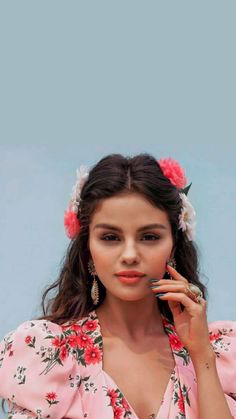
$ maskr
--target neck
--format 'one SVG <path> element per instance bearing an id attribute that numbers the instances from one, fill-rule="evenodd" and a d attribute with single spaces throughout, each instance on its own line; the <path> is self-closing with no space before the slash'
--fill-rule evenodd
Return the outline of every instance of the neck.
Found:
<path id="1" fill-rule="evenodd" d="M 146 336 L 155 336 L 163 333 L 163 326 L 160 312 L 155 298 L 150 300 L 150 298 L 137 301 L 124 301 L 116 299 L 112 296 L 106 295 L 104 302 L 96 310 L 99 319 L 103 325 L 103 330 L 105 330 L 107 336 L 112 336 L 116 335 L 132 339 L 139 339 Z"/>

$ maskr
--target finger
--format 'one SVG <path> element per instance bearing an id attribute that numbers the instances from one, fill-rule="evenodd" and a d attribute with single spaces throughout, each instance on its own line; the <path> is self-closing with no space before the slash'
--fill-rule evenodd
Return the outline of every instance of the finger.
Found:
<path id="1" fill-rule="evenodd" d="M 167 264 L 166 266 L 168 271 L 172 277 L 173 279 L 177 280 L 181 280 L 188 283 L 188 280 L 184 277 L 178 272 L 177 271 L 176 269 L 171 266 Z"/>
<path id="2" fill-rule="evenodd" d="M 174 282 L 174 284 L 172 280 L 172 284 L 154 285 L 151 286 L 152 291 L 157 292 L 177 292 L 188 293 L 188 290 L 185 284 L 181 283 Z"/>
<path id="3" fill-rule="evenodd" d="M 188 282 L 182 280 L 176 281 L 171 280 L 173 279 L 164 279 L 166 278 L 162 279 L 154 281 L 155 280 L 149 281 L 151 286 L 152 285 L 169 285 L 173 286 L 173 284 L 184 284 L 185 286 L 189 284 Z"/>
<path id="4" fill-rule="evenodd" d="M 194 301 L 183 293 L 175 293 L 169 292 L 164 295 L 158 297 L 162 300 L 176 301 L 183 304 L 182 305 L 190 312 L 188 313 L 196 313 L 196 310 L 198 310 L 202 311 L 202 306 L 201 302 L 200 304 Z"/>
<path id="5" fill-rule="evenodd" d="M 170 301 L 169 299 L 168 304 L 172 312 L 174 318 L 180 314 L 182 313 L 182 309 L 180 303 L 176 301 Z"/>

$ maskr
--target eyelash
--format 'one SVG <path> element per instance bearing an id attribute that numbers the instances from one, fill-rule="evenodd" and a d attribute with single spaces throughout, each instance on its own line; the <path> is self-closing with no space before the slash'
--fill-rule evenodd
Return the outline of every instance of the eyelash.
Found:
<path id="1" fill-rule="evenodd" d="M 113 234 L 110 234 L 106 235 L 102 237 L 101 236 L 101 240 L 108 241 L 114 241 L 112 240 L 105 240 L 109 237 L 117 237 Z M 155 241 L 160 240 L 160 237 L 156 235 L 152 234 L 145 234 L 144 236 L 154 237 L 156 239 L 154 240 L 147 240 L 150 241 Z"/>

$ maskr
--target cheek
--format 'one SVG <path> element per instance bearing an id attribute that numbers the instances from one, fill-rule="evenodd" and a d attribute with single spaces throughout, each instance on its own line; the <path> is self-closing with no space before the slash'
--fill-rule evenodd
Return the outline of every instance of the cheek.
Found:
<path id="1" fill-rule="evenodd" d="M 111 250 L 109 253 L 109 249 L 104 249 L 104 247 L 101 242 L 97 239 L 90 238 L 92 239 L 89 242 L 89 249 L 93 260 L 98 269 L 100 268 L 101 269 L 107 267 L 111 261 Z"/>

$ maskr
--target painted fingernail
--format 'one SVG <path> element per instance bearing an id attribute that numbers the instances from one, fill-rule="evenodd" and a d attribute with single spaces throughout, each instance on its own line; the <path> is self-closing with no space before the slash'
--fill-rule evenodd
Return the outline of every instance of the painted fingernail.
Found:
<path id="1" fill-rule="evenodd" d="M 151 279 L 153 278 L 149 279 L 149 282 L 153 283 L 154 282 L 158 282 L 160 280 L 158 279 Z"/>
<path id="2" fill-rule="evenodd" d="M 167 293 L 159 293 L 155 294 L 156 297 L 160 297 L 166 294 Z"/>
<path id="3" fill-rule="evenodd" d="M 155 289 L 155 288 L 160 286 L 161 285 L 157 284 L 154 286 L 150 286 L 149 284 L 149 288 L 154 289 Z"/>

